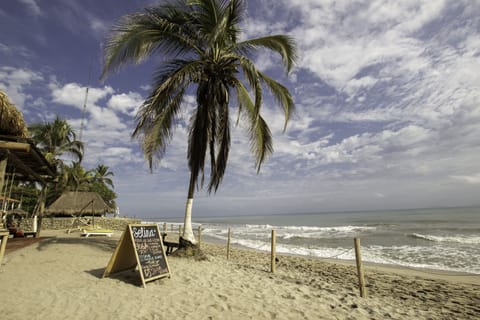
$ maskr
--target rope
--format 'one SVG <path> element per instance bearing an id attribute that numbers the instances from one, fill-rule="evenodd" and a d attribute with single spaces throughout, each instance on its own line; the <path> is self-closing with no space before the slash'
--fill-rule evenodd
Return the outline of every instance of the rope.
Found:
<path id="1" fill-rule="evenodd" d="M 334 256 L 326 257 L 320 257 L 323 259 L 333 259 L 338 257 L 354 249 L 352 248 L 348 248 L 350 249 L 347 249 L 338 254 L 332 255 Z"/>

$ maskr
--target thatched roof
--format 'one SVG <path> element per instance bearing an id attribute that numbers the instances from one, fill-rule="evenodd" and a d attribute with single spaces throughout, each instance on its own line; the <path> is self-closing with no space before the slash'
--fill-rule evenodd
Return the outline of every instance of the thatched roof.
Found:
<path id="1" fill-rule="evenodd" d="M 104 201 L 98 193 L 94 192 L 65 192 L 53 203 L 47 208 L 45 212 L 50 215 L 58 214 L 77 215 L 102 215 L 108 212 L 112 212 L 113 211 Z"/>
<path id="2" fill-rule="evenodd" d="M 0 135 L 8 135 L 26 138 L 28 135 L 28 131 L 22 114 L 9 100 L 6 94 L 0 91 Z"/>

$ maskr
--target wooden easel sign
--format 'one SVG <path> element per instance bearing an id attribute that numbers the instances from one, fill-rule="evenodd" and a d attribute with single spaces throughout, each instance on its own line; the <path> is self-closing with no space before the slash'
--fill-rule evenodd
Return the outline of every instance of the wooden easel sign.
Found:
<path id="1" fill-rule="evenodd" d="M 160 232 L 156 224 L 149 225 L 145 224 L 129 224 L 119 241 L 113 254 L 104 272 L 103 277 L 107 277 L 111 274 L 133 269 L 138 266 L 140 273 L 143 286 L 145 287 L 146 283 L 164 277 L 171 277 L 167 259 Z"/>

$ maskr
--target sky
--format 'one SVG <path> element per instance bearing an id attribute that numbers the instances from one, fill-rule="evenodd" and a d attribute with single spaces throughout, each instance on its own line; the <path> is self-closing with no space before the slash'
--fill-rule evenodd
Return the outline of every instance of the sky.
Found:
<path id="1" fill-rule="evenodd" d="M 280 56 L 262 50 L 255 58 L 256 66 L 288 87 L 295 99 L 296 111 L 283 133 L 284 117 L 281 109 L 270 96 L 265 98 L 262 113 L 273 133 L 274 151 L 257 174 L 246 131 L 242 124 L 233 127 L 231 151 L 224 181 L 215 195 L 198 190 L 193 206 L 193 216 L 215 216 L 397 209 L 480 205 L 480 2 L 459 0 L 357 0 L 248 0 L 246 18 L 242 25 L 242 40 L 281 33 L 295 37 L 299 52 L 297 64 L 288 77 L 282 72 Z M 196 101 L 192 95 L 185 96 L 183 112 L 165 156 L 151 173 L 137 141 L 131 138 L 137 110 L 149 93 L 153 73 L 161 62 L 161 57 L 155 56 L 138 65 L 127 66 L 100 82 L 103 63 L 103 45 L 110 29 L 121 16 L 141 11 L 158 2 L 151 0 L 5 0 L 0 2 L 0 87 L 23 114 L 27 123 L 50 122 L 57 115 L 68 120 L 86 144 L 84 166 L 88 169 L 104 163 L 115 173 L 113 180 L 121 215 L 158 218 L 183 216 L 189 177 L 186 156 L 189 118 Z M 87 86 L 89 91 L 84 115 L 83 110 Z"/>

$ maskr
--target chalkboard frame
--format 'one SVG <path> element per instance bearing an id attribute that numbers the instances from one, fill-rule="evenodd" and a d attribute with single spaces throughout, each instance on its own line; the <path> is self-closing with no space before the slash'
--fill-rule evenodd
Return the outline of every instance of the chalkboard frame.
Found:
<path id="1" fill-rule="evenodd" d="M 138 267 L 142 283 L 145 288 L 147 282 L 166 277 L 171 277 L 171 273 L 161 235 L 158 225 L 154 224 L 129 224 L 126 228 L 125 232 L 123 233 L 107 266 L 102 277 L 106 277 L 111 274 L 133 269 Z M 139 249 L 135 241 L 134 233 L 131 227 L 135 228 L 140 227 L 152 228 L 157 232 L 153 239 L 158 239 L 158 243 L 161 250 L 159 253 L 165 262 L 165 272 L 151 276 L 145 276 L 145 274 L 141 258 L 138 253 Z"/>

